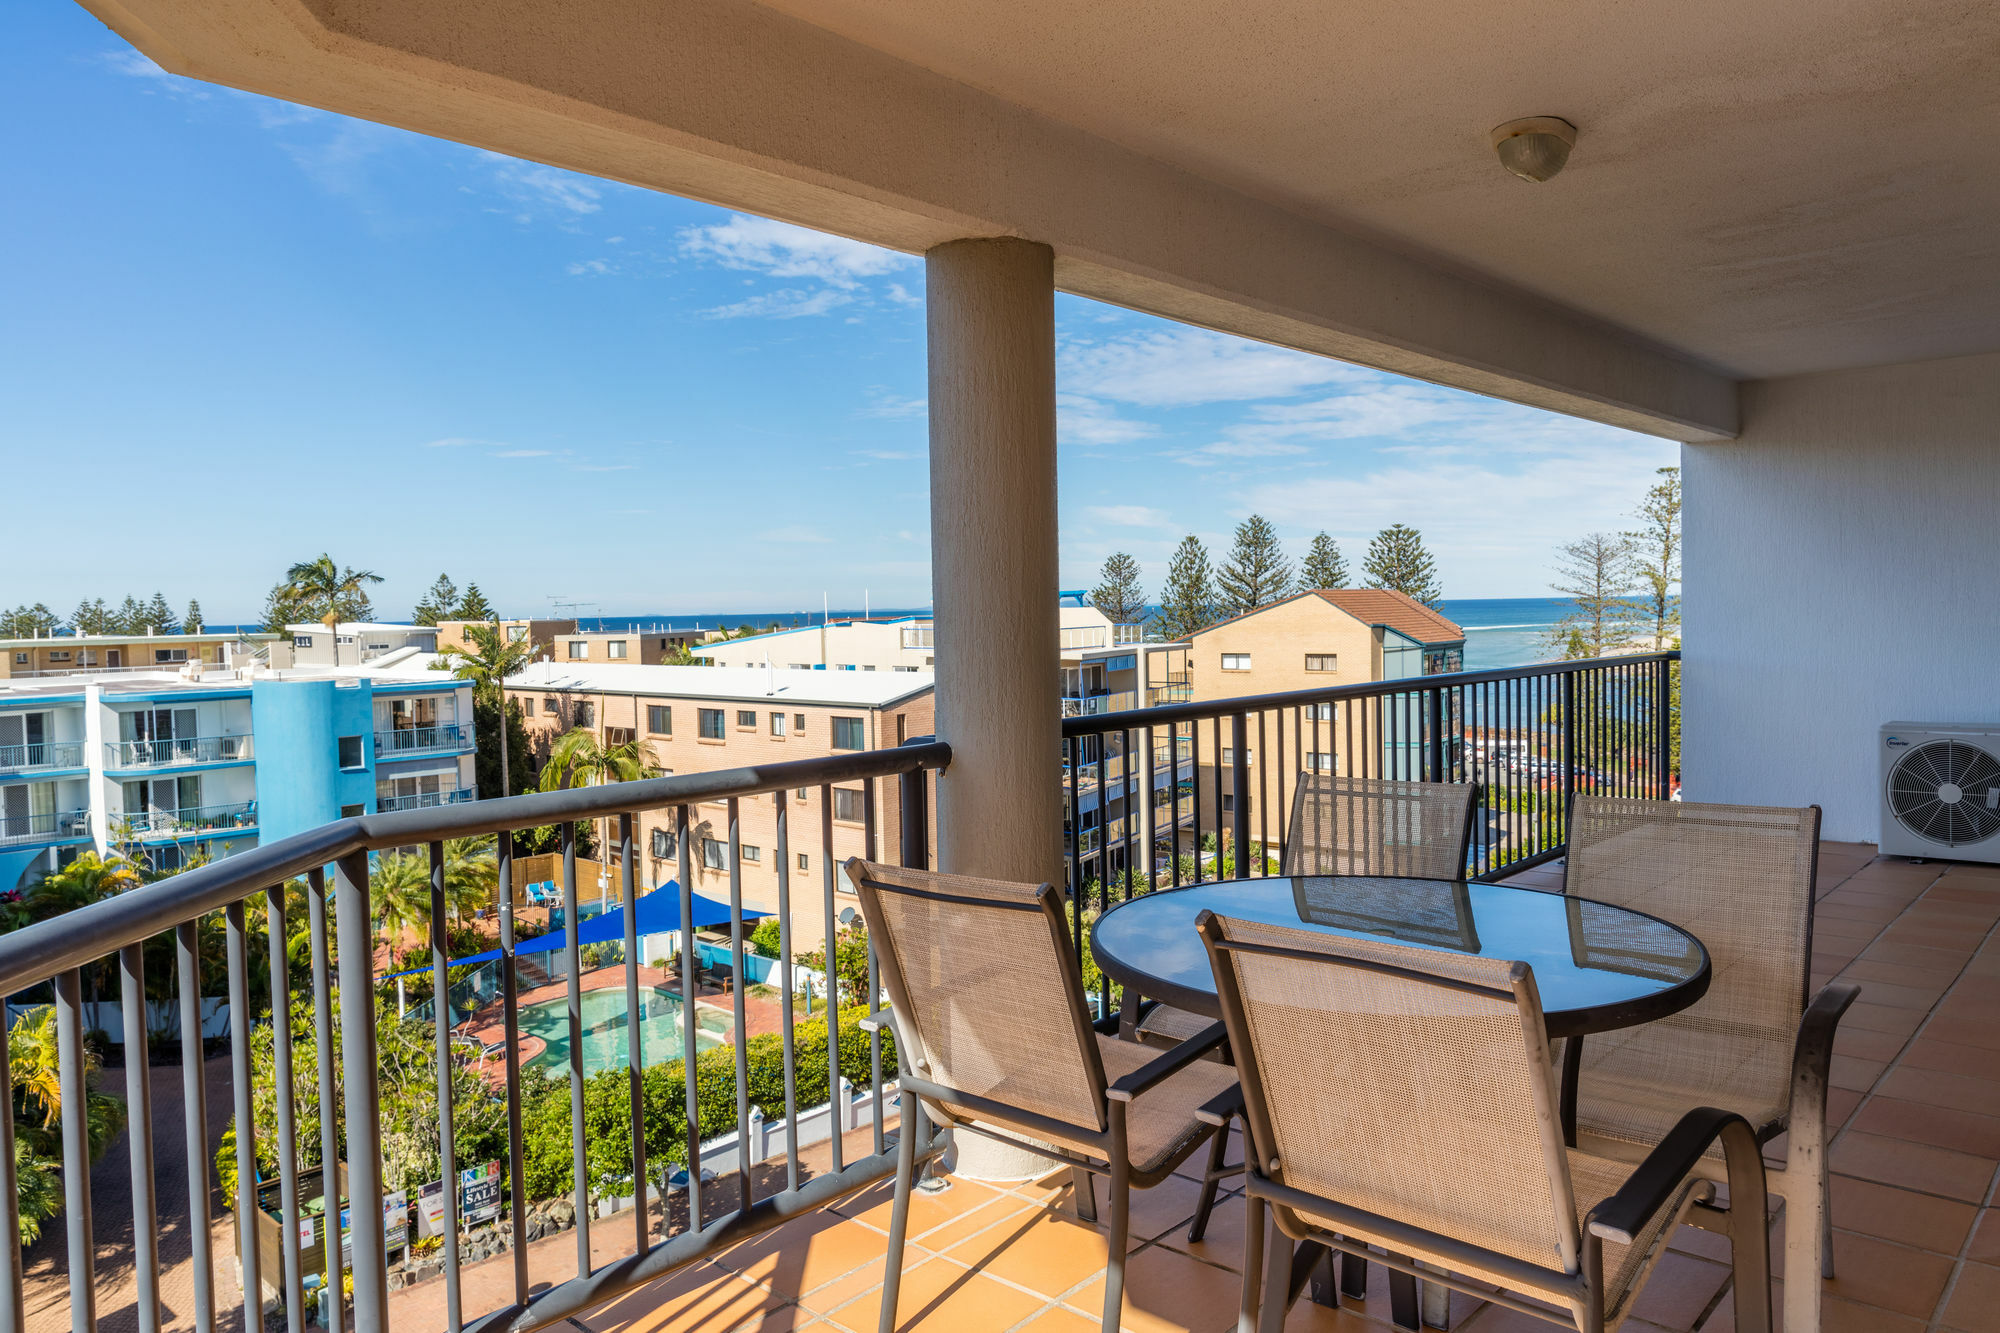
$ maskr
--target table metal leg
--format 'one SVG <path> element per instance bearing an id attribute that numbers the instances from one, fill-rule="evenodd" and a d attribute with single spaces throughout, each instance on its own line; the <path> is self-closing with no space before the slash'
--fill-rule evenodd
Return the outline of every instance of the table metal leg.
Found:
<path id="1" fill-rule="evenodd" d="M 1579 1035 L 1568 1038 L 1565 1043 L 1560 1096 L 1560 1118 L 1564 1140 L 1567 1146 L 1575 1148 L 1577 1140 L 1577 1104 L 1583 1037 Z"/>

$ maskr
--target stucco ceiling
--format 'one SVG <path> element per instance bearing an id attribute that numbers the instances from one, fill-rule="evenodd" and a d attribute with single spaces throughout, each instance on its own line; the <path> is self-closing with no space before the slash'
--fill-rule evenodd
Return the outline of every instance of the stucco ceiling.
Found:
<path id="1" fill-rule="evenodd" d="M 1145 5 L 1038 0 L 767 0 L 774 8 L 1060 121 L 1306 215 L 1521 288 L 1747 377 L 1955 355 L 2000 348 L 2000 4 L 1866 0 L 1811 3 L 1404 0 L 1393 4 L 1284 0 L 1221 7 L 1207 0 L 1149 0 Z M 1496 123 L 1545 113 L 1571 119 L 1580 134 L 1569 168 L 1553 182 L 1531 186 L 1500 171 L 1486 137 Z"/>

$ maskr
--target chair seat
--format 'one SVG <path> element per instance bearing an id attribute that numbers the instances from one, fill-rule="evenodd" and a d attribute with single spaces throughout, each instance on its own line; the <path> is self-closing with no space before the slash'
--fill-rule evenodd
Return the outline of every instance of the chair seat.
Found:
<path id="1" fill-rule="evenodd" d="M 1157 1046 L 1171 1046 L 1198 1036 L 1215 1021 L 1193 1012 L 1162 1004 L 1152 1008 L 1137 1025 L 1136 1032 L 1141 1041 L 1151 1042 Z"/>

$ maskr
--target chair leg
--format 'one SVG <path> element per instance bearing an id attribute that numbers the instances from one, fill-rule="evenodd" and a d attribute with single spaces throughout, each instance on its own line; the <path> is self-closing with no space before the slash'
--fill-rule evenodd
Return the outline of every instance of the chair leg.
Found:
<path id="1" fill-rule="evenodd" d="M 1219 1174 L 1225 1164 L 1226 1147 L 1230 1136 L 1230 1126 L 1226 1124 L 1214 1132 L 1205 1178 L 1199 1197 L 1197 1209 L 1189 1229 L 1189 1242 L 1198 1242 L 1202 1239 L 1219 1190 Z"/>
<path id="2" fill-rule="evenodd" d="M 914 1098 L 906 1092 L 899 1096 L 898 1156 L 878 1328 L 880 1333 L 893 1333 L 896 1326 L 898 1297 L 915 1165 L 916 1134 L 913 1130 Z"/>
<path id="3" fill-rule="evenodd" d="M 1081 1166 L 1072 1168 L 1072 1188 L 1077 1216 L 1082 1221 L 1094 1224 L 1099 1220 L 1095 1201 L 1093 1180 L 1090 1172 Z"/>
<path id="4" fill-rule="evenodd" d="M 1129 1205 L 1130 1197 L 1129 1164 L 1124 1153 L 1120 1152 L 1113 1157 L 1108 1191 L 1110 1217 L 1107 1232 L 1107 1259 L 1105 1301 L 1102 1327 L 1103 1333 L 1119 1333 L 1129 1224 Z"/>
<path id="5" fill-rule="evenodd" d="M 1409 1330 L 1420 1330 L 1421 1322 L 1417 1279 L 1410 1274 L 1392 1269 L 1389 1274 L 1392 1321 L 1396 1327 Z M 1394 1256 L 1407 1263 L 1407 1256 Z"/>
<path id="6" fill-rule="evenodd" d="M 1260 1288 L 1263 1280 L 1262 1266 L 1266 1224 L 1266 1206 L 1262 1197 L 1246 1196 L 1244 1255 L 1237 1333 L 1257 1333 Z"/>
<path id="7" fill-rule="evenodd" d="M 1358 1254 L 1343 1252 L 1340 1257 L 1340 1290 L 1343 1295 L 1353 1300 L 1365 1300 L 1367 1293 L 1367 1261 Z"/>
<path id="8" fill-rule="evenodd" d="M 1738 1333 L 1771 1333 L 1769 1226 L 1767 1183 L 1761 1150 L 1745 1121 L 1735 1119 L 1723 1125 L 1721 1135 L 1729 1193 L 1728 1219 L 1735 1298 L 1735 1327 Z M 1822 1231 L 1816 1209 L 1809 1205 L 1807 1213 L 1787 1219 L 1787 1325 L 1793 1329 L 1817 1329 L 1820 1286 L 1817 1276 Z M 1792 1323 L 1794 1289 L 1809 1292 L 1813 1316 L 1812 1322 Z M 1814 1203 L 1823 1208 L 1824 1200 L 1808 1189 Z"/>
<path id="9" fill-rule="evenodd" d="M 1265 1260 L 1264 1284 L 1259 1323 L 1260 1333 L 1282 1333 L 1288 1315 L 1291 1279 L 1295 1246 L 1293 1241 L 1277 1228 L 1274 1219 L 1267 1229 L 1268 1233 Z"/>

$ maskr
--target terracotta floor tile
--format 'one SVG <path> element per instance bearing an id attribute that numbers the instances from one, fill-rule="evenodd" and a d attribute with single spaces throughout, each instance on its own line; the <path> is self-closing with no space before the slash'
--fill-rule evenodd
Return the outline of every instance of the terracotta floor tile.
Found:
<path id="1" fill-rule="evenodd" d="M 948 1188 L 933 1193 L 920 1189 L 912 1190 L 908 1236 L 915 1239 L 1004 1197 L 1000 1191 L 978 1181 L 953 1179 Z M 889 1182 L 884 1182 L 836 1204 L 833 1210 L 844 1216 L 865 1222 L 887 1233 L 893 1204 L 893 1185 Z"/>
<path id="2" fill-rule="evenodd" d="M 2000 1159 L 2000 1118 L 1877 1095 L 1868 1100 L 1849 1123 L 1853 1130 L 1892 1137 L 1968 1153 L 1976 1156 Z"/>
<path id="3" fill-rule="evenodd" d="M 1959 1273 L 1940 1324 L 1941 1328 L 1978 1333 L 2000 1329 L 2000 1267 L 1969 1263 Z"/>
<path id="4" fill-rule="evenodd" d="M 1874 981 L 1861 981 L 1862 997 L 1874 1004 L 1927 1012 L 1939 1001 L 1944 989 L 1943 984 L 1919 987 Z"/>
<path id="5" fill-rule="evenodd" d="M 1933 1017 L 1924 1028 L 1924 1037 L 1961 1046 L 2000 1051 L 2000 1025 L 1992 1021 L 1993 1010 L 1989 1008 L 1986 1015 L 1977 1017 L 1941 1012 Z"/>
<path id="6" fill-rule="evenodd" d="M 1946 1255 L 1956 1255 L 1973 1223 L 1977 1211 L 1972 1205 L 1836 1174 L 1831 1177 L 1831 1204 L 1834 1227 L 1854 1231 Z M 1996 1227 L 1996 1250 L 2000 1250 L 2000 1227 Z"/>
<path id="7" fill-rule="evenodd" d="M 1200 1185 L 1182 1176 L 1171 1176 L 1151 1188 L 1132 1191 L 1130 1209 L 1130 1232 L 1135 1239 L 1150 1240 L 1183 1226 L 1191 1220 L 1199 1200 Z M 1108 1181 L 1094 1177 L 1099 1218 L 1107 1217 L 1108 1201 Z M 1065 1212 L 1073 1213 L 1073 1199 L 1065 1197 L 1058 1206 Z"/>
<path id="8" fill-rule="evenodd" d="M 1904 1066 L 2000 1081 L 2000 1050 L 1958 1044 L 1940 1040 L 1926 1032 L 1912 1042 L 1902 1056 Z"/>
<path id="9" fill-rule="evenodd" d="M 1933 972 L 1941 975 L 1954 974 L 1963 969 L 1972 956 L 1969 949 L 1947 949 L 1878 943 L 1869 947 L 1862 956 L 1864 960 L 1930 968 Z"/>
<path id="10" fill-rule="evenodd" d="M 1953 1260 L 1942 1255 L 1898 1245 L 1869 1236 L 1838 1230 L 1834 1234 L 1835 1275 L 1824 1287 L 1829 1295 L 1928 1320 L 1952 1272 Z"/>
<path id="11" fill-rule="evenodd" d="M 1240 1297 L 1240 1278 L 1235 1272 L 1206 1264 L 1171 1249 L 1155 1245 L 1139 1251 L 1128 1260 L 1122 1326 L 1136 1333 L 1219 1333 L 1234 1326 Z M 1103 1290 L 1100 1279 L 1067 1298 L 1064 1303 L 1080 1310 L 1101 1309 Z"/>
<path id="12" fill-rule="evenodd" d="M 1971 1202 L 1982 1201 L 1992 1177 L 1996 1161 L 1941 1148 L 1847 1130 L 1837 1139 L 1829 1158 L 1834 1172 Z"/>
<path id="13" fill-rule="evenodd" d="M 1870 1003 L 1865 985 L 1861 994 L 1843 1016 L 1842 1027 L 1856 1027 L 1899 1034 L 1907 1039 L 1923 1022 L 1924 1014 L 1910 1009 Z"/>
<path id="14" fill-rule="evenodd" d="M 1688 1329 L 1713 1302 L 1730 1279 L 1730 1268 L 1671 1251 L 1662 1258 L 1633 1302 L 1630 1310 L 1634 1317 L 1680 1329 Z"/>
<path id="15" fill-rule="evenodd" d="M 1821 1328 L 1817 1333 L 1922 1333 L 1926 1326 L 1923 1320 L 1867 1306 L 1829 1294 L 1823 1298 Z M 1711 1316 L 1702 1324 L 1700 1333 L 1734 1333 L 1736 1326 L 1734 1315 L 1734 1292 L 1726 1293 Z M 1773 1284 L 1772 1308 L 1774 1326 L 1784 1333 L 1793 1333 L 1783 1322 L 1783 1284 Z"/>
<path id="16" fill-rule="evenodd" d="M 1867 983 L 1882 983 L 1913 987 L 1926 990 L 1941 990 L 1953 982 L 1958 969 L 1935 968 L 1875 961 L 1859 960 L 1848 964 L 1841 972 L 1841 979 Z"/>
<path id="17" fill-rule="evenodd" d="M 1106 1237 L 1101 1230 L 1081 1224 L 1063 1212 L 1032 1211 L 1002 1226 L 991 1228 L 947 1251 L 944 1257 L 1055 1299 L 1104 1271 L 1107 1258 Z"/>
<path id="18" fill-rule="evenodd" d="M 1981 1114 L 2000 1114 L 2000 1083 L 1937 1071 L 1900 1066 L 1887 1073 L 1875 1089 L 1876 1095 L 1891 1096 L 1903 1100 L 1949 1107 Z"/>
<path id="19" fill-rule="evenodd" d="M 1836 1033 L 1833 1053 L 1861 1059 L 1884 1062 L 1890 1061 L 1904 1049 L 1907 1039 L 1899 1034 L 1843 1025 Z"/>
<path id="20" fill-rule="evenodd" d="M 919 1240 L 911 1241 L 927 1250 L 940 1253 L 968 1238 L 991 1228 L 1041 1211 L 1036 1206 L 1011 1195 L 1002 1195 L 995 1200 L 927 1233 Z"/>
<path id="21" fill-rule="evenodd" d="M 1021 1327 L 1025 1333 L 1098 1333 L 1101 1328 L 1101 1315 L 1087 1316 L 1059 1305 L 1050 1307 Z"/>
<path id="22" fill-rule="evenodd" d="M 736 1275 L 702 1264 L 648 1285 L 582 1317 L 580 1321 L 592 1333 L 687 1333 L 692 1330 L 732 1330 L 746 1324 L 755 1329 L 761 1319 L 785 1305 L 769 1291 Z"/>
<path id="23" fill-rule="evenodd" d="M 760 1236 L 716 1257 L 716 1264 L 753 1279 L 785 1300 L 793 1300 L 871 1263 L 879 1264 L 887 1250 L 885 1233 L 858 1222 L 823 1212 Z"/>
<path id="24" fill-rule="evenodd" d="M 1174 1228 L 1160 1238 L 1159 1243 L 1210 1263 L 1241 1272 L 1244 1255 L 1244 1224 L 1247 1208 L 1241 1195 L 1231 1195 L 1219 1201 L 1211 1216 L 1202 1241 L 1190 1242 L 1187 1228 Z"/>
<path id="25" fill-rule="evenodd" d="M 2000 1264 L 2000 1209 L 1980 1209 L 1978 1221 L 1975 1227 L 1971 1243 L 1965 1250 L 1965 1259 L 1990 1264 Z"/>
<path id="26" fill-rule="evenodd" d="M 905 1272 L 899 1297 L 896 1328 L 900 1331 L 922 1330 L 926 1333 L 998 1333 L 1021 1322 L 1047 1305 L 1042 1299 L 942 1258 L 933 1258 Z M 881 1309 L 881 1291 L 877 1286 L 826 1316 L 829 1324 L 856 1333 L 876 1333 Z"/>
<path id="27" fill-rule="evenodd" d="M 1874 1086 L 1887 1066 L 1885 1061 L 1859 1059 L 1852 1056 L 1833 1054 L 1829 1070 L 1829 1082 L 1832 1087 L 1858 1092 L 1866 1092 Z"/>

